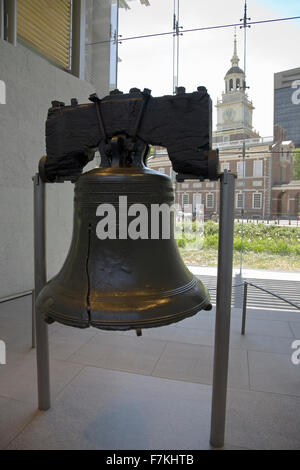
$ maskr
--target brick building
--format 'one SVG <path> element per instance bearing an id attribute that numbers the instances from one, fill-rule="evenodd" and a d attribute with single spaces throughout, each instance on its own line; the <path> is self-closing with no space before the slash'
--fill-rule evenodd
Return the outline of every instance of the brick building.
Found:
<path id="1" fill-rule="evenodd" d="M 221 171 L 227 170 L 237 174 L 235 201 L 235 218 L 241 218 L 244 209 L 244 217 L 262 219 L 273 217 L 297 217 L 300 212 L 300 181 L 292 181 L 293 152 L 294 146 L 292 140 L 287 140 L 285 130 L 278 125 L 274 126 L 274 137 L 261 137 L 252 127 L 252 115 L 254 107 L 244 90 L 245 77 L 243 70 L 239 68 L 239 59 L 237 55 L 236 36 L 234 42 L 234 52 L 231 60 L 232 66 L 225 75 L 225 91 L 216 106 L 218 115 L 217 122 L 217 129 L 213 134 L 213 147 L 219 149 Z M 166 150 L 162 148 L 156 148 L 153 156 L 149 162 L 150 167 L 168 175 L 173 179 L 176 201 L 181 206 L 191 203 L 194 212 L 197 204 L 203 204 L 205 218 L 214 218 L 219 212 L 219 183 L 208 181 L 201 182 L 193 180 L 177 183 Z M 245 159 L 243 162 L 243 145 L 245 137 Z"/>

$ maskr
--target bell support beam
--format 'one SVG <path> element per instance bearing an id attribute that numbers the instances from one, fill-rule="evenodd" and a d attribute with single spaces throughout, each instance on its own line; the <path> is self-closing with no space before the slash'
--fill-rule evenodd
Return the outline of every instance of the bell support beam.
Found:
<path id="1" fill-rule="evenodd" d="M 224 445 L 228 373 L 229 344 L 230 338 L 231 295 L 232 289 L 233 236 L 234 228 L 234 201 L 235 179 L 236 175 L 229 173 L 226 170 L 220 177 L 220 208 L 218 262 L 217 285 L 215 332 L 214 363 L 213 377 L 212 398 L 211 429 L 210 442 L 213 448 L 222 448 Z"/>
<path id="2" fill-rule="evenodd" d="M 46 282 L 46 212 L 45 205 L 46 191 L 45 184 L 38 173 L 33 177 L 34 191 L 34 298 L 34 305 L 36 299 Z M 38 394 L 39 410 L 48 410 L 50 407 L 50 384 L 49 361 L 48 326 L 39 312 L 35 309 L 36 346 L 37 368 Z"/>

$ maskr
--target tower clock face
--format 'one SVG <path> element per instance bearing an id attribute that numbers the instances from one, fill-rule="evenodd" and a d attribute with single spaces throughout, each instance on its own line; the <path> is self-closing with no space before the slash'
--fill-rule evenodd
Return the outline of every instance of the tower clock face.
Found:
<path id="1" fill-rule="evenodd" d="M 227 108 L 223 113 L 223 117 L 225 122 L 233 121 L 235 113 L 234 109 L 232 108 Z"/>

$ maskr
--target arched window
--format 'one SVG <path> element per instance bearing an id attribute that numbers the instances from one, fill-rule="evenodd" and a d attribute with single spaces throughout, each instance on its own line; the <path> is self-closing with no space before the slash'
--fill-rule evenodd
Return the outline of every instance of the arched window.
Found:
<path id="1" fill-rule="evenodd" d="M 240 89 L 240 80 L 239 77 L 236 81 L 236 89 Z"/>
<path id="2" fill-rule="evenodd" d="M 233 89 L 233 79 L 230 79 L 229 84 L 229 91 L 232 91 Z"/>

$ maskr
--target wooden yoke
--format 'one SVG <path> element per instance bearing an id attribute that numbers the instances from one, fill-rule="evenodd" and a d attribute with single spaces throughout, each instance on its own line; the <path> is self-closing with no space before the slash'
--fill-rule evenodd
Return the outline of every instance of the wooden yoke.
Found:
<path id="1" fill-rule="evenodd" d="M 146 89 L 143 92 L 136 88 L 131 89 L 127 95 L 116 89 L 101 100 L 95 93 L 89 97 L 91 103 L 79 105 L 76 99 L 72 99 L 70 107 L 61 102 L 53 101 L 48 113 L 46 125 L 46 146 L 47 156 L 40 161 L 40 173 L 45 182 L 54 182 L 60 180 L 77 181 L 85 165 L 94 158 L 96 150 L 100 150 L 102 166 L 112 166 L 112 149 L 111 142 L 114 137 L 120 137 L 123 142 L 124 156 L 122 160 L 124 166 L 139 166 L 145 163 L 150 144 L 167 148 L 174 172 L 179 174 L 178 181 L 189 178 L 217 180 L 218 176 L 218 152 L 211 149 L 212 131 L 212 103 L 205 87 L 198 87 L 196 92 L 186 93 L 184 87 L 178 87 L 176 95 L 172 96 L 152 97 L 150 90 Z"/>

